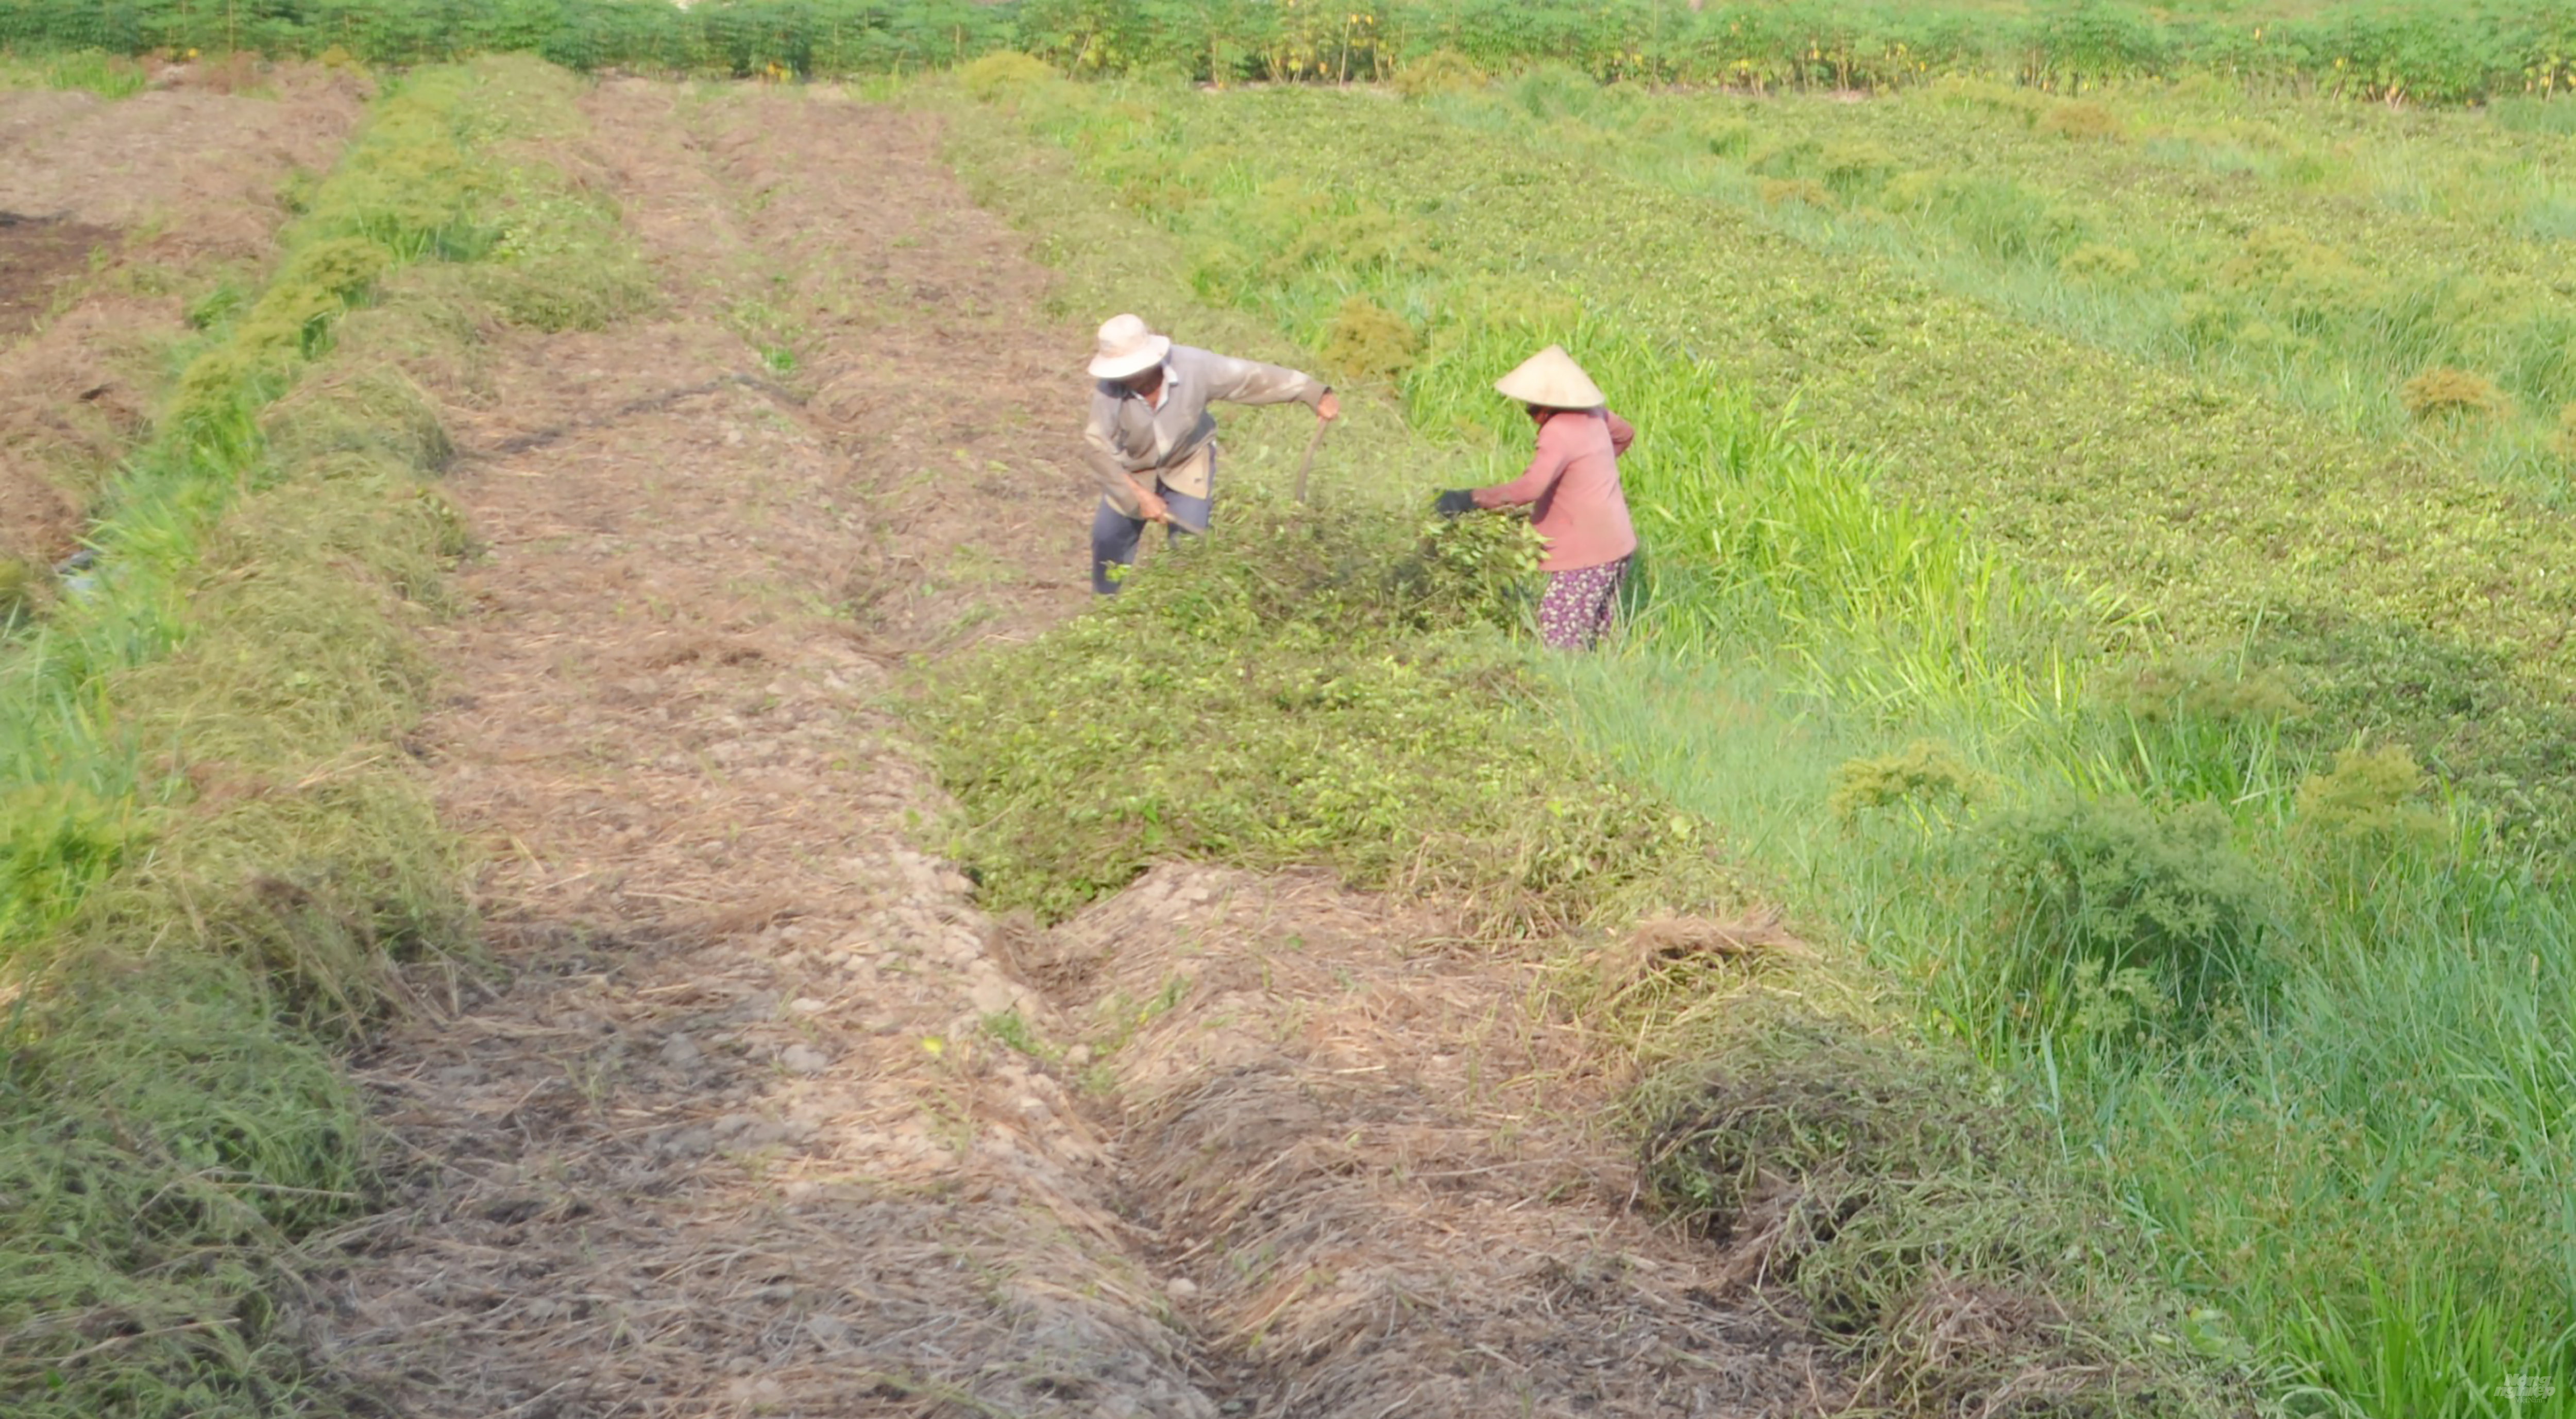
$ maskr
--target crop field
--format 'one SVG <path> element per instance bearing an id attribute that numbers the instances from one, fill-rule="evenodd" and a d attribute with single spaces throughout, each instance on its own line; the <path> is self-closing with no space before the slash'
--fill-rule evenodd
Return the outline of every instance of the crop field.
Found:
<path id="1" fill-rule="evenodd" d="M 266 0 L 256 5 L 26 0 L 0 24 L 0 1413 L 71 1416 L 1328 1415 L 2576 1415 L 2576 76 L 2576 12 L 2552 0 L 2086 3 L 919 0 Z M 1228 408 L 1213 535 L 1150 547 L 1115 601 L 1087 596 L 1084 352 L 1119 309 L 1191 342 L 1330 379 L 1346 416 Z M 1433 494 L 1514 477 L 1530 432 L 1492 380 L 1562 342 L 1640 431 L 1619 472 L 1643 545 L 1610 640 L 1587 656 L 1535 644 L 1536 537 L 1517 516 L 1432 517 Z"/>
<path id="2" fill-rule="evenodd" d="M 1481 449 L 1497 430 L 1475 386 L 1513 350 L 1561 336 L 1652 437 L 1627 462 L 1655 578 L 1626 656 L 1568 671 L 1569 727 L 1710 819 L 1921 995 L 1939 1029 L 2049 1078 L 2061 1136 L 2163 1240 L 2176 1277 L 2380 1412 L 2455 1405 L 2493 1355 L 2561 1355 L 2568 1302 L 2566 908 L 2553 878 L 2563 759 L 2568 364 L 2574 248 L 2543 217 L 2567 167 L 2548 105 L 2426 115 L 2150 87 L 2070 100 L 1966 82 L 1881 101 L 1648 95 L 1542 73 L 1407 103 L 1323 93 L 1037 90 L 1017 112 L 1183 241 L 1198 294 L 1256 311 L 1320 353 L 1366 348 L 1427 436 Z M 2257 999 L 2207 999 L 2209 971 L 2262 980 Z"/>
<path id="3" fill-rule="evenodd" d="M 1933 1030 L 2047 1084 L 2058 1138 L 2159 1241 L 2174 1282 L 2368 1412 L 2471 1411 L 2523 1364 L 2563 1365 L 2569 1286 L 2566 1009 L 2567 589 L 2571 249 L 2545 218 L 2568 161 L 2549 105 L 2425 115 L 2158 84 L 2065 98 L 1967 80 L 1882 99 L 1656 95 L 1545 71 L 1419 96 L 1025 86 L 998 99 L 1019 131 L 1050 137 L 1133 211 L 1173 234 L 1196 297 L 1245 311 L 1399 394 L 1429 467 L 1379 476 L 1499 482 L 1514 455 L 1481 382 L 1548 339 L 1575 348 L 1646 437 L 1622 466 L 1653 576 L 1622 656 L 1564 669 L 1562 723 L 1614 764 L 1725 829 L 1732 847 L 1910 990 Z"/>

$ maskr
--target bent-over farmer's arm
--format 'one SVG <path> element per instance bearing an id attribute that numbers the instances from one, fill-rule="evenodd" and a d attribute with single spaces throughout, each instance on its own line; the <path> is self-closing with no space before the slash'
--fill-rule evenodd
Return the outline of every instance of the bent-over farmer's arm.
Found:
<path id="1" fill-rule="evenodd" d="M 1483 510 L 1534 503 L 1557 481 L 1572 459 L 1565 439 L 1551 438 L 1543 428 L 1531 462 L 1523 474 L 1511 483 L 1471 490 L 1475 505 Z"/>
<path id="2" fill-rule="evenodd" d="M 1310 375 L 1286 367 L 1218 355 L 1210 355 L 1203 374 L 1208 399 L 1250 405 L 1267 405 L 1301 401 L 1329 418 L 1333 414 L 1324 407 L 1331 393 L 1328 385 Z"/>
<path id="3" fill-rule="evenodd" d="M 1612 411 L 1604 410 L 1613 449 L 1614 457 L 1623 457 L 1633 443 L 1636 432 L 1633 426 Z"/>

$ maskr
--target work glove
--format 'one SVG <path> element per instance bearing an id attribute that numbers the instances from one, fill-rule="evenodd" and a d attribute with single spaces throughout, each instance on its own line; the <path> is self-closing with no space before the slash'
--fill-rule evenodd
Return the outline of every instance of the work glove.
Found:
<path id="1" fill-rule="evenodd" d="M 1435 502 L 1434 509 L 1437 514 L 1445 518 L 1454 518 L 1477 509 L 1471 490 L 1449 490 L 1441 493 Z"/>

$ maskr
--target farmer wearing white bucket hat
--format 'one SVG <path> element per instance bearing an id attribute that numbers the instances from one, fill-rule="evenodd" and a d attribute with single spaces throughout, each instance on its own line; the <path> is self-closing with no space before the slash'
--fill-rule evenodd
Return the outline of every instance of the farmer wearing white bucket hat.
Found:
<path id="1" fill-rule="evenodd" d="M 1208 404 L 1221 400 L 1253 405 L 1304 402 L 1326 421 L 1339 417 L 1339 402 L 1327 385 L 1302 372 L 1175 344 L 1130 313 L 1104 323 L 1088 370 L 1097 381 L 1084 437 L 1084 455 L 1104 491 L 1092 528 L 1094 591 L 1106 595 L 1119 589 L 1109 568 L 1132 565 L 1147 522 L 1164 522 L 1174 536 L 1207 530 L 1217 449 Z"/>
<path id="2" fill-rule="evenodd" d="M 1507 485 L 1442 493 L 1435 506 L 1452 518 L 1471 510 L 1533 504 L 1532 523 L 1546 543 L 1540 566 L 1550 577 L 1538 614 L 1543 641 L 1552 648 L 1589 649 L 1609 626 L 1637 544 L 1616 465 L 1635 437 L 1634 428 L 1606 408 L 1606 397 L 1562 347 L 1551 345 L 1496 382 L 1497 391 L 1522 403 L 1538 426 L 1535 455 L 1522 476 Z"/>

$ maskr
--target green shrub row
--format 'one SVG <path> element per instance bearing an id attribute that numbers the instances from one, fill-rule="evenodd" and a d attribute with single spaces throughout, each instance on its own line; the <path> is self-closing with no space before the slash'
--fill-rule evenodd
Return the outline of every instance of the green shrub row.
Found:
<path id="1" fill-rule="evenodd" d="M 2210 14 L 2167 14 L 2112 0 L 2067 0 L 2022 10 L 1965 2 L 1913 4 L 1887 0 L 1745 0 L 1694 7 L 1654 0 L 1389 0 L 1301 6 L 1286 0 L 714 0 L 686 7 L 645 0 L 260 0 L 220 6 L 177 0 L 20 0 L 0 17 L 0 46 L 318 54 L 334 48 L 374 63 L 406 64 L 500 51 L 527 51 L 575 68 L 640 67 L 741 75 L 919 71 L 1008 47 L 1039 53 L 1069 72 L 1174 74 L 1214 81 L 1384 80 L 1439 53 L 1491 71 L 1568 61 L 1599 78 L 1768 87 L 1894 88 L 1939 75 L 1975 73 L 2061 88 L 2116 77 L 2197 71 L 2369 97 L 2455 103 L 2564 90 L 2576 71 L 2576 10 L 2562 0 L 2375 0 L 2284 19 L 2252 6 Z"/>

